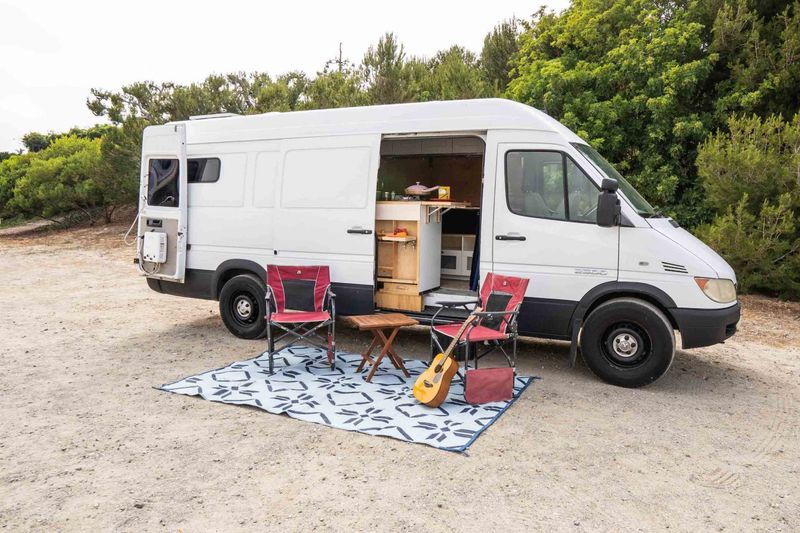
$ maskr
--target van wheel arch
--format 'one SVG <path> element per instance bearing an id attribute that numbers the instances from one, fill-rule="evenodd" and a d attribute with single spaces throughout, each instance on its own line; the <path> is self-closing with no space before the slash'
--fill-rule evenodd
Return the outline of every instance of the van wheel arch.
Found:
<path id="1" fill-rule="evenodd" d="M 577 305 L 573 314 L 571 324 L 584 321 L 594 309 L 607 301 L 617 298 L 633 298 L 642 300 L 655 306 L 665 315 L 674 329 L 679 329 L 677 322 L 669 311 L 677 306 L 669 295 L 659 288 L 644 283 L 626 282 L 608 282 L 597 286 L 587 292 Z"/>
<path id="2" fill-rule="evenodd" d="M 238 275 L 245 274 L 250 274 L 256 276 L 264 284 L 266 284 L 266 271 L 264 267 L 253 261 L 241 259 L 232 259 L 225 261 L 218 266 L 212 278 L 212 284 L 211 289 L 214 300 L 218 300 L 221 291 L 226 282 Z"/>
<path id="3" fill-rule="evenodd" d="M 572 315 L 568 332 L 571 339 L 571 346 L 569 358 L 569 367 L 574 367 L 577 360 L 579 341 L 579 335 L 583 322 L 593 310 L 607 301 L 617 298 L 635 298 L 651 304 L 661 311 L 675 330 L 679 330 L 678 324 L 670 310 L 677 307 L 674 301 L 667 293 L 656 287 L 644 283 L 611 281 L 601 284 L 588 291 L 578 303 Z"/>

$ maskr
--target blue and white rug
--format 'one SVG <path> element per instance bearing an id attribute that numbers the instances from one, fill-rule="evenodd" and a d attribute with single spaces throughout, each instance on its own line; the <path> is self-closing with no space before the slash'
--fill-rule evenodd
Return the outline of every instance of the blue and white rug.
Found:
<path id="1" fill-rule="evenodd" d="M 445 450 L 464 452 L 480 434 L 500 417 L 530 384 L 534 378 L 519 376 L 515 378 L 514 395 L 511 400 L 478 405 L 467 404 L 463 398 L 463 384 L 458 376 L 454 378 L 447 401 L 435 409 L 421 404 L 413 397 L 412 387 L 417 377 L 428 366 L 419 360 L 404 360 L 411 377 L 407 378 L 385 358 L 369 384 L 365 380 L 369 367 L 359 374 L 355 371 L 361 360 L 361 355 L 337 352 L 335 371 L 331 369 L 322 350 L 311 347 L 288 347 L 275 356 L 275 372 L 271 377 L 268 372 L 268 359 L 265 353 L 254 359 L 233 363 L 223 368 L 195 375 L 161 387 L 165 391 L 187 395 L 198 395 L 207 400 L 254 406 L 275 414 L 284 413 L 291 417 L 338 428 L 428 445 Z"/>

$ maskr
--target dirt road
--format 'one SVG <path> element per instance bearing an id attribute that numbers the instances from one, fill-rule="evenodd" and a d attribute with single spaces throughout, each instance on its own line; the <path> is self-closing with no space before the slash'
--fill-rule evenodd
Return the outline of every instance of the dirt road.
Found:
<path id="1" fill-rule="evenodd" d="M 650 387 L 630 391 L 601 383 L 582 365 L 567 369 L 567 344 L 529 341 L 521 347 L 521 373 L 543 377 L 463 455 L 398 441 L 342 431 L 266 413 L 157 391 L 152 387 L 258 353 L 263 343 L 235 339 L 225 331 L 213 302 L 175 298 L 152 293 L 133 270 L 131 251 L 119 242 L 124 228 L 112 226 L 37 237 L 0 240 L 0 425 L 0 524 L 6 530 L 145 530 L 194 531 L 266 530 L 485 531 L 603 531 L 670 530 L 797 531 L 800 519 L 800 305 L 745 297 L 742 331 L 725 345 L 678 353 L 670 373 Z M 403 336 L 397 349 L 406 356 L 424 357 L 428 343 L 425 331 Z M 369 338 L 340 327 L 340 348 L 360 351 Z"/>

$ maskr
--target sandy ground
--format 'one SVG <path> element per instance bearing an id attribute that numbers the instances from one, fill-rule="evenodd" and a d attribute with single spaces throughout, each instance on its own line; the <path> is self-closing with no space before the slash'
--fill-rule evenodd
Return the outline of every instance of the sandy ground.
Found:
<path id="1" fill-rule="evenodd" d="M 152 387 L 260 352 L 262 343 L 235 339 L 225 331 L 213 302 L 168 297 L 151 292 L 133 270 L 131 250 L 119 242 L 124 228 L 116 226 L 0 240 L 0 274 L 4 283 L 0 297 L 0 523 L 5 530 L 151 530 L 196 531 L 264 530 L 487 531 L 561 530 L 566 531 L 680 530 L 789 531 L 800 529 L 800 306 L 756 297 L 745 298 L 742 332 L 724 345 L 679 353 L 669 374 L 649 387 L 631 391 L 602 383 L 583 366 L 567 368 L 567 344 L 529 340 L 522 345 L 520 371 L 543 377 L 470 448 L 468 455 L 328 428 L 266 413 L 157 391 Z M 398 349 L 406 356 L 424 357 L 428 339 L 423 331 L 403 333 Z M 369 339 L 340 327 L 339 347 L 358 352 Z"/>

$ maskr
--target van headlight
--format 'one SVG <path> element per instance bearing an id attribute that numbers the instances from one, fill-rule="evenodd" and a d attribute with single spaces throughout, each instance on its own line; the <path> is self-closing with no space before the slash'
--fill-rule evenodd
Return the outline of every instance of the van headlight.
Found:
<path id="1" fill-rule="evenodd" d="M 734 282 L 728 279 L 707 278 L 695 277 L 694 280 L 706 296 L 712 300 L 719 303 L 729 303 L 736 301 L 736 288 Z"/>

